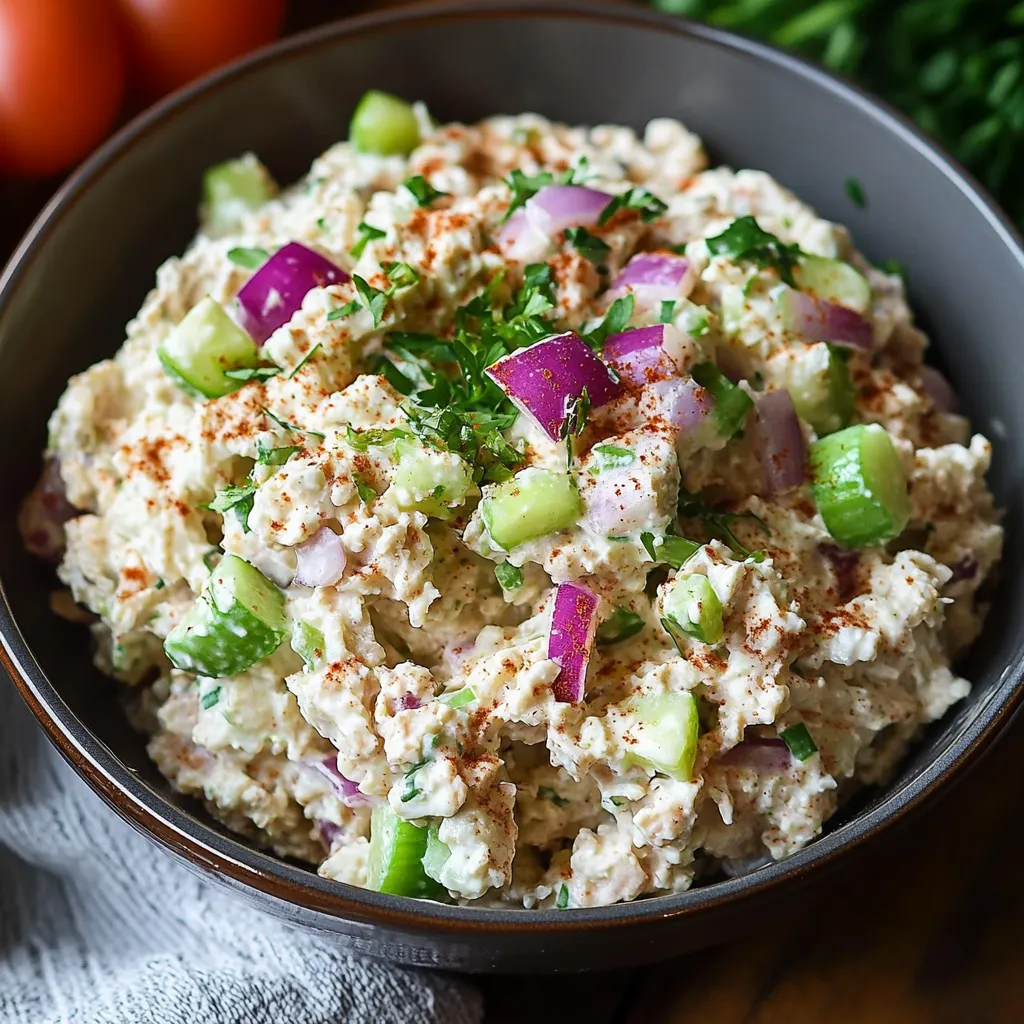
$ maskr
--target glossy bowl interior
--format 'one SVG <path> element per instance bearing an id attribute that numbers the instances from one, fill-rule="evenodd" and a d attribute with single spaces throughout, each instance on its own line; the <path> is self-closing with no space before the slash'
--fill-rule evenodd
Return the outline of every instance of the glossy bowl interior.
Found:
<path id="1" fill-rule="evenodd" d="M 4 486 L 0 492 L 0 625 L 12 673 L 51 738 L 88 781 L 137 827 L 257 904 L 308 927 L 337 933 L 356 948 L 400 961 L 477 969 L 544 970 L 626 965 L 709 944 L 758 919 L 769 901 L 793 901 L 796 886 L 881 830 L 950 781 L 1003 727 L 1019 698 L 1024 620 L 1024 581 L 1007 571 L 984 636 L 966 668 L 975 692 L 925 738 L 889 789 L 871 795 L 803 853 L 751 875 L 668 897 L 593 911 L 549 912 L 486 911 L 422 904 L 341 886 L 259 851 L 214 823 L 197 804 L 170 791 L 121 714 L 117 687 L 91 668 L 86 631 L 55 618 L 46 607 L 54 576 L 22 551 L 15 528 L 16 505 L 37 472 L 48 417 L 69 375 L 114 352 L 165 256 L 182 251 L 195 231 L 198 184 L 204 167 L 247 150 L 258 152 L 281 182 L 299 177 L 314 156 L 344 134 L 355 101 L 370 86 L 425 100 L 442 121 L 532 110 L 572 123 L 618 122 L 640 127 L 653 115 L 677 116 L 703 136 L 715 161 L 764 168 L 829 217 L 847 224 L 870 259 L 898 258 L 907 268 L 914 303 L 934 337 L 938 360 L 955 380 L 974 423 L 996 442 L 992 486 L 1010 515 L 1006 567 L 1020 564 L 1020 481 L 1024 463 L 1024 368 L 1019 357 L 1024 287 L 1024 257 L 1006 223 L 964 177 L 901 120 L 814 68 L 762 46 L 633 7 L 605 8 L 590 3 L 490 0 L 381 13 L 301 36 L 187 91 L 130 126 L 74 176 L 40 219 L 8 268 L 0 292 L 0 429 Z M 848 177 L 861 181 L 869 203 L 860 210 L 845 196 Z"/>

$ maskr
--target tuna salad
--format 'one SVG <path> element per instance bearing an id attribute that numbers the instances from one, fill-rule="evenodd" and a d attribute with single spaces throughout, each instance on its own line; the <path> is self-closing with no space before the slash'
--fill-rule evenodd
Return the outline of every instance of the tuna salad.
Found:
<path id="1" fill-rule="evenodd" d="M 641 134 L 623 126 L 571 127 L 530 114 L 438 126 L 423 107 L 374 91 L 356 109 L 349 138 L 317 158 L 305 179 L 283 190 L 251 153 L 206 172 L 199 234 L 183 256 L 166 260 L 117 354 L 72 378 L 52 417 L 42 479 L 21 510 L 27 547 L 59 564 L 55 612 L 90 626 L 99 670 L 130 687 L 129 711 L 161 773 L 230 828 L 341 883 L 426 899 L 566 910 L 671 893 L 799 851 L 856 789 L 885 781 L 920 730 L 970 691 L 951 666 L 978 635 L 986 610 L 977 593 L 1001 555 L 1002 532 L 985 479 L 991 444 L 971 431 L 945 378 L 923 362 L 928 339 L 914 326 L 899 273 L 869 264 L 840 225 L 825 220 L 762 171 L 709 168 L 699 140 L 676 120 L 653 119 Z"/>

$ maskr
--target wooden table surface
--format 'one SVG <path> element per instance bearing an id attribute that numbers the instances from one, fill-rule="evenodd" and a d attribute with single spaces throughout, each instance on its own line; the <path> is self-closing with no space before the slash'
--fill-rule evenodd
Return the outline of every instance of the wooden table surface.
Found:
<path id="1" fill-rule="evenodd" d="M 842 1024 L 992 1024 L 1024 1020 L 1024 718 L 1013 726 L 996 749 L 956 788 L 894 836 L 883 839 L 873 853 L 848 866 L 814 907 L 796 906 L 792 915 L 750 922 L 749 933 L 723 946 L 643 969 L 572 977 L 481 979 L 489 1024 L 570 1024 Z M 55 186 L 51 184 L 0 184 L 0 255 L 7 253 Z M 394 6 L 396 0 L 354 4 L 339 0 L 292 0 L 289 30 L 374 6 Z"/>

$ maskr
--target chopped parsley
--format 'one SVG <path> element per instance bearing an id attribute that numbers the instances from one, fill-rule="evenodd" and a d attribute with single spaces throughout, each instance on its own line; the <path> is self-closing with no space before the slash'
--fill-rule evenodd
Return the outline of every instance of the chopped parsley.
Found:
<path id="1" fill-rule="evenodd" d="M 538 797 L 548 800 L 555 804 L 556 806 L 561 807 L 568 805 L 570 801 L 560 795 L 557 791 L 550 787 L 542 786 L 538 786 Z"/>
<path id="2" fill-rule="evenodd" d="M 699 551 L 702 545 L 684 538 L 672 535 L 656 538 L 652 533 L 644 532 L 640 538 L 645 549 L 654 562 L 665 562 L 675 569 L 680 569 L 687 560 Z"/>
<path id="3" fill-rule="evenodd" d="M 254 270 L 259 268 L 269 258 L 269 254 L 266 250 L 256 247 L 251 248 L 235 247 L 227 251 L 227 258 L 233 263 L 241 267 Z"/>
<path id="4" fill-rule="evenodd" d="M 377 497 L 377 492 L 365 479 L 359 472 L 353 474 L 353 479 L 355 483 L 360 500 L 367 506 Z"/>
<path id="5" fill-rule="evenodd" d="M 207 710 L 215 706 L 219 701 L 222 689 L 222 686 L 217 686 L 202 697 L 200 702 L 203 709 Z"/>
<path id="6" fill-rule="evenodd" d="M 419 207 L 428 207 L 437 199 L 450 194 L 436 189 L 421 175 L 416 175 L 403 182 L 403 187 L 407 189 L 412 195 Z"/>
<path id="7" fill-rule="evenodd" d="M 281 373 L 281 368 L 274 366 L 267 366 L 263 367 L 230 369 L 224 371 L 224 375 L 231 379 L 247 382 L 253 380 L 266 380 Z"/>
<path id="8" fill-rule="evenodd" d="M 661 304 L 659 320 L 660 324 L 669 324 L 673 322 L 675 313 L 676 300 L 662 300 Z"/>
<path id="9" fill-rule="evenodd" d="M 406 774 L 404 788 L 400 799 L 403 802 L 407 802 L 413 799 L 422 792 L 419 788 L 416 781 L 416 775 L 420 769 L 426 765 L 427 761 L 423 760 L 414 765 Z"/>
<path id="10" fill-rule="evenodd" d="M 602 264 L 611 248 L 607 243 L 593 235 L 585 227 L 572 227 L 565 230 L 564 235 L 566 240 L 582 257 L 595 264 Z"/>
<path id="11" fill-rule="evenodd" d="M 293 455 L 302 450 L 302 445 L 292 445 L 275 448 L 270 448 L 265 445 L 262 440 L 257 440 L 257 455 L 256 464 L 261 465 L 283 465 Z"/>
<path id="12" fill-rule="evenodd" d="M 519 169 L 514 169 L 505 181 L 512 192 L 512 198 L 502 221 L 507 221 L 514 211 L 521 207 L 539 191 L 546 186 L 554 184 L 556 178 L 549 172 L 542 172 L 535 175 L 527 175 Z"/>
<path id="13" fill-rule="evenodd" d="M 865 208 L 867 205 L 867 199 L 862 185 L 859 180 L 853 177 L 848 177 L 845 182 L 845 191 L 849 199 L 859 208 Z"/>
<path id="14" fill-rule="evenodd" d="M 518 589 L 523 585 L 524 579 L 521 569 L 506 561 L 496 565 L 494 569 L 494 573 L 497 580 L 504 591 L 514 591 Z"/>
<path id="15" fill-rule="evenodd" d="M 310 350 L 292 370 L 287 375 L 286 379 L 291 379 L 303 368 L 322 346 L 319 342 L 310 349 Z"/>
<path id="16" fill-rule="evenodd" d="M 746 215 L 735 220 L 719 235 L 705 240 L 708 250 L 712 256 L 722 256 L 737 262 L 751 262 L 761 269 L 774 269 L 786 285 L 795 286 L 793 271 L 802 253 L 799 246 L 783 243 L 775 236 L 763 230 L 752 215 Z"/>
<path id="17" fill-rule="evenodd" d="M 284 430 L 295 433 L 302 433 L 322 440 L 326 437 L 323 433 L 315 431 L 303 429 L 277 416 L 265 406 L 260 406 L 261 410 L 271 421 Z"/>
<path id="18" fill-rule="evenodd" d="M 352 300 L 342 306 L 332 310 L 328 313 L 326 318 L 329 322 L 344 318 L 357 311 L 360 307 L 360 303 L 356 300 Z"/>
<path id="19" fill-rule="evenodd" d="M 667 211 L 668 205 L 645 189 L 637 187 L 614 197 L 602 211 L 598 219 L 598 225 L 604 226 L 620 209 L 639 211 L 642 220 L 646 223 L 653 221 Z"/>
<path id="20" fill-rule="evenodd" d="M 407 263 L 397 262 L 385 262 L 381 266 L 392 285 L 387 294 L 391 294 L 400 289 L 411 287 L 419 282 L 420 276 L 418 272 Z"/>
<path id="21" fill-rule="evenodd" d="M 231 486 L 217 491 L 213 500 L 200 506 L 225 516 L 229 511 L 234 513 L 241 525 L 244 533 L 249 533 L 248 518 L 253 507 L 256 485 L 250 482 L 239 486 Z"/>
<path id="22" fill-rule="evenodd" d="M 374 328 L 380 325 L 388 297 L 388 293 L 370 286 L 363 278 L 353 274 L 352 279 L 362 305 L 370 312 Z"/>
<path id="23" fill-rule="evenodd" d="M 409 431 L 399 428 L 393 428 L 389 429 L 377 428 L 362 430 L 357 430 L 347 423 L 346 428 L 346 443 L 355 450 L 361 452 L 366 452 L 371 447 L 384 447 L 399 439 L 409 438 L 413 435 Z"/>
<path id="24" fill-rule="evenodd" d="M 594 349 L 600 351 L 608 337 L 622 332 L 628 325 L 633 315 L 635 303 L 634 296 L 630 294 L 614 301 L 601 322 L 591 330 L 579 335 Z"/>
<path id="25" fill-rule="evenodd" d="M 782 731 L 779 735 L 786 744 L 793 756 L 800 761 L 806 761 L 818 751 L 818 749 L 805 724 L 799 723 Z"/>
<path id="26" fill-rule="evenodd" d="M 588 390 L 585 386 L 580 395 L 573 398 L 567 398 L 565 402 L 565 414 L 560 430 L 560 439 L 565 440 L 567 452 L 567 469 L 571 468 L 573 456 L 573 439 L 582 435 L 586 428 L 591 406 Z"/>
<path id="27" fill-rule="evenodd" d="M 563 910 L 567 908 L 569 903 L 569 891 L 566 884 L 562 884 L 559 889 L 555 904 L 555 908 L 559 910 Z"/>
<path id="28" fill-rule="evenodd" d="M 589 472 L 593 475 L 597 475 L 608 470 L 623 468 L 633 464 L 637 458 L 636 452 L 618 445 L 605 443 L 594 446 L 590 452 L 598 457 L 593 460 L 597 464 L 590 467 Z"/>
<path id="29" fill-rule="evenodd" d="M 715 402 L 712 415 L 717 425 L 719 435 L 723 437 L 731 437 L 741 429 L 753 407 L 753 401 L 745 391 L 725 377 L 714 363 L 708 361 L 695 365 L 691 371 L 694 380 L 711 394 Z"/>
<path id="30" fill-rule="evenodd" d="M 766 555 L 763 551 L 750 551 L 739 541 L 732 529 L 732 524 L 739 520 L 748 520 L 758 525 L 766 534 L 770 533 L 769 527 L 761 518 L 752 512 L 736 513 L 715 509 L 703 501 L 699 496 L 692 495 L 681 488 L 678 501 L 678 514 L 681 519 L 699 519 L 711 534 L 729 545 L 732 549 L 743 557 L 761 563 Z"/>
<path id="31" fill-rule="evenodd" d="M 616 606 L 611 615 L 600 624 L 596 632 L 596 642 L 598 646 L 606 646 L 623 641 L 635 635 L 644 628 L 645 623 L 642 617 L 628 608 L 621 606 Z"/>
<path id="32" fill-rule="evenodd" d="M 357 227 L 358 239 L 350 249 L 349 253 L 354 259 L 358 259 L 362 254 L 370 241 L 379 239 L 386 236 L 386 232 L 371 225 L 365 222 L 361 222 Z"/>

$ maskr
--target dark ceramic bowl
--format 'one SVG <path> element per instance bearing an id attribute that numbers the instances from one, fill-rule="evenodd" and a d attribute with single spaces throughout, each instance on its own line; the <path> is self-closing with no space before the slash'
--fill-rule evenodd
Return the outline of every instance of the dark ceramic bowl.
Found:
<path id="1" fill-rule="evenodd" d="M 250 149 L 261 155 L 281 182 L 297 178 L 316 154 L 345 134 L 354 102 L 371 85 L 425 101 L 441 119 L 473 120 L 492 113 L 532 110 L 572 123 L 619 122 L 639 127 L 656 114 L 680 118 L 704 137 L 715 160 L 765 169 L 830 218 L 846 223 L 870 259 L 895 258 L 907 266 L 913 299 L 935 339 L 937 357 L 957 384 L 976 425 L 996 441 L 992 486 L 1011 515 L 1006 567 L 1020 564 L 1020 480 L 1024 465 L 1024 372 L 1019 341 L 1024 308 L 1024 256 L 1012 229 L 979 189 L 903 120 L 824 72 L 769 48 L 635 7 L 612 8 L 569 2 L 483 0 L 380 13 L 293 38 L 180 94 L 130 125 L 75 174 L 39 219 L 5 273 L 0 294 L 0 434 L 4 439 L 0 501 L 0 622 L 9 671 L 44 729 L 75 769 L 128 821 L 201 872 L 258 905 L 305 927 L 334 933 L 359 950 L 402 962 L 485 970 L 571 970 L 642 962 L 717 942 L 762 917 L 771 902 L 791 906 L 795 893 L 948 785 L 1004 728 L 1021 696 L 1024 580 L 1008 571 L 983 638 L 965 670 L 976 684 L 971 696 L 924 738 L 893 785 L 862 800 L 805 851 L 758 872 L 677 895 L 582 912 L 477 910 L 415 902 L 331 883 L 301 865 L 283 862 L 227 832 L 161 778 L 119 710 L 116 687 L 92 669 L 84 630 L 53 617 L 46 604 L 54 578 L 23 552 L 15 529 L 16 505 L 37 474 L 47 418 L 69 375 L 114 352 L 165 256 L 182 251 L 194 232 L 198 184 L 204 167 Z M 860 210 L 845 195 L 849 176 L 862 182 L 869 204 Z"/>

